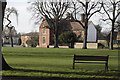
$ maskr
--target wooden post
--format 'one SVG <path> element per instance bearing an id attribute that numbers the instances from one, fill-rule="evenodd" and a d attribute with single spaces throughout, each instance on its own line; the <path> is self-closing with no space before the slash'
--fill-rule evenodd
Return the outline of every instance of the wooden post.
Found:
<path id="1" fill-rule="evenodd" d="M 73 70 L 75 66 L 75 61 L 74 57 L 75 59 L 75 55 L 74 53 L 73 64 Z"/>
<path id="2" fill-rule="evenodd" d="M 108 61 L 105 65 L 105 71 L 108 71 Z"/>
<path id="3" fill-rule="evenodd" d="M 108 71 L 108 59 L 109 55 L 108 54 L 107 59 L 105 66 L 105 71 Z"/>

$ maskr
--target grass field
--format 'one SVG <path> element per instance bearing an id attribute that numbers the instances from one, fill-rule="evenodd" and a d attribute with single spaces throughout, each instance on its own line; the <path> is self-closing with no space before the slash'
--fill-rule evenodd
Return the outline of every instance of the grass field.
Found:
<path id="1" fill-rule="evenodd" d="M 9 65 L 13 68 L 14 68 L 14 70 L 4 71 L 2 71 L 3 76 L 16 76 L 21 77 L 19 76 L 26 77 L 44 77 L 49 78 L 53 77 L 66 78 L 102 78 L 106 78 L 110 79 L 115 78 L 120 78 L 118 74 L 120 73 L 118 70 L 118 50 L 114 50 L 100 49 L 96 50 L 92 49 L 85 50 L 81 49 L 62 49 L 44 48 L 19 48 L 3 47 L 2 50 L 4 57 Z M 76 64 L 75 70 L 72 69 L 73 57 L 74 54 L 85 55 L 109 55 L 109 71 L 107 72 L 104 71 L 105 67 L 105 65 L 103 64 L 87 64 L 83 63 L 79 64 Z"/>

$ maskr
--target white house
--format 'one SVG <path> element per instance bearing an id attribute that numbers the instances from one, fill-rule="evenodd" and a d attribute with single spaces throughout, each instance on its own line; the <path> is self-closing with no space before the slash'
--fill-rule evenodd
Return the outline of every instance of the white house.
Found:
<path id="1" fill-rule="evenodd" d="M 97 42 L 97 29 L 96 29 L 94 24 L 92 23 L 94 22 L 90 22 L 90 24 L 88 25 L 88 29 L 87 33 L 88 31 L 87 36 L 87 41 L 90 42 Z"/>
<path id="2" fill-rule="evenodd" d="M 88 21 L 88 25 L 87 36 L 87 40 L 88 44 L 87 42 L 87 48 L 97 49 L 98 48 L 97 39 L 97 30 L 95 26 L 92 21 Z M 77 48 L 83 48 L 83 43 L 75 43 L 74 47 Z M 84 15 L 81 15 L 81 21 L 84 21 L 85 17 Z M 84 34 L 84 30 L 83 33 Z M 84 35 L 83 36 L 84 39 Z"/>

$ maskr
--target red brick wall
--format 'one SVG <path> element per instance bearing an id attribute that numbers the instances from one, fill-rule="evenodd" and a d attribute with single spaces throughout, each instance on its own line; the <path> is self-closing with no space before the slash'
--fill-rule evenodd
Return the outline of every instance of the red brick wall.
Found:
<path id="1" fill-rule="evenodd" d="M 80 34 L 80 31 L 72 31 L 76 34 L 77 38 Z"/>
<path id="2" fill-rule="evenodd" d="M 41 47 L 46 48 L 48 44 L 49 45 L 52 44 L 53 46 L 54 42 L 54 36 L 53 31 L 52 31 L 48 28 L 49 27 L 48 23 L 47 22 L 45 19 L 41 24 L 39 30 L 39 47 Z M 73 31 L 78 37 L 80 35 L 80 31 L 79 30 L 77 31 Z M 81 26 L 80 25 L 76 25 L 79 23 L 74 23 L 74 25 L 72 25 L 73 27 L 77 26 Z M 45 34 L 43 34 L 43 30 L 44 28 L 42 27 L 46 27 L 47 25 L 48 27 L 47 28 L 45 28 Z M 81 27 L 82 31 L 82 38 L 84 38 L 84 32 L 82 28 Z M 60 30 L 59 29 L 58 34 L 60 34 L 64 31 Z M 45 44 L 43 44 L 43 37 L 45 37 Z M 70 25 L 69 24 L 69 26 L 70 26 Z M 72 24 L 73 24 L 73 23 L 72 23 Z"/>
<path id="3" fill-rule="evenodd" d="M 80 35 L 81 31 L 73 31 L 76 35 L 78 37 Z M 84 39 L 84 31 L 82 31 L 81 41 L 82 40 Z"/>
<path id="4" fill-rule="evenodd" d="M 43 28 L 40 28 L 39 31 L 39 47 L 46 48 L 48 44 L 49 46 L 50 43 L 50 30 L 47 28 L 45 28 L 45 33 L 43 33 Z M 45 37 L 45 44 L 43 44 L 43 37 Z"/>

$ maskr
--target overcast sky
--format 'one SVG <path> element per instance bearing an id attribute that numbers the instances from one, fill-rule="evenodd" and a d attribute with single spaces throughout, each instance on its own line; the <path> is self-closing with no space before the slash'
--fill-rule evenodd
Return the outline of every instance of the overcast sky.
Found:
<path id="1" fill-rule="evenodd" d="M 18 14 L 18 24 L 17 26 L 16 17 L 14 16 L 11 17 L 13 27 L 14 26 L 16 27 L 14 28 L 18 31 L 16 32 L 27 33 L 33 31 L 37 31 L 38 32 L 39 30 L 39 26 L 35 26 L 34 23 L 34 22 L 35 21 L 31 20 L 32 15 L 27 9 L 30 5 L 28 3 L 27 4 L 28 0 L 7 0 L 8 4 L 7 2 L 7 7 L 15 7 L 18 12 L 19 16 Z"/>
<path id="2" fill-rule="evenodd" d="M 30 11 L 29 12 L 27 8 L 30 6 L 27 2 L 31 0 L 7 0 L 8 4 L 7 2 L 7 7 L 15 7 L 17 10 L 19 15 L 18 18 L 18 26 L 15 18 L 15 17 L 12 16 L 11 18 L 12 20 L 12 25 L 16 27 L 14 28 L 18 31 L 16 32 L 27 33 L 32 31 L 36 31 L 39 32 L 39 25 L 34 25 L 34 21 L 32 19 L 31 21 L 32 13 Z M 93 21 L 93 22 L 96 26 L 99 22 L 99 16 L 100 15 L 96 14 L 89 20 Z"/>

